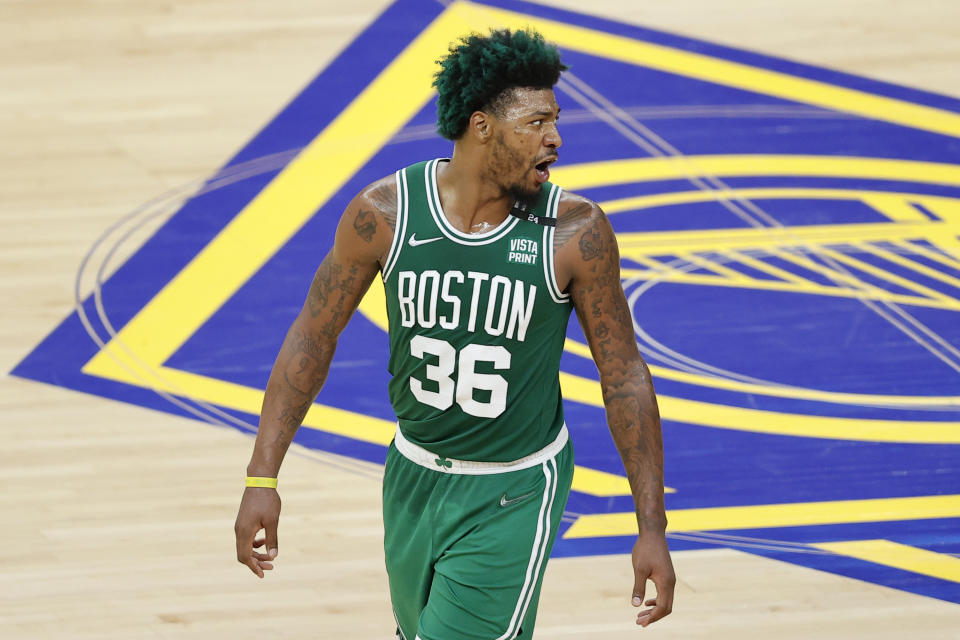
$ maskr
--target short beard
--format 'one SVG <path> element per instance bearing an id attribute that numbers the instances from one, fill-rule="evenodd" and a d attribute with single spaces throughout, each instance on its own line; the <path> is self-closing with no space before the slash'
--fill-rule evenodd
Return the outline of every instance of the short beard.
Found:
<path id="1" fill-rule="evenodd" d="M 533 190 L 529 190 L 517 185 L 513 185 L 507 189 L 507 193 L 517 206 L 525 210 L 533 208 L 539 199 L 541 191 L 539 187 Z"/>
<path id="2" fill-rule="evenodd" d="M 497 132 L 488 162 L 488 175 L 492 181 L 498 182 L 502 179 L 504 170 L 508 173 L 512 167 L 526 166 L 527 159 L 510 149 L 506 143 L 502 132 Z M 540 194 L 540 188 L 528 189 L 521 184 L 514 184 L 507 187 L 501 187 L 513 202 L 526 209 L 532 208 L 536 203 Z"/>

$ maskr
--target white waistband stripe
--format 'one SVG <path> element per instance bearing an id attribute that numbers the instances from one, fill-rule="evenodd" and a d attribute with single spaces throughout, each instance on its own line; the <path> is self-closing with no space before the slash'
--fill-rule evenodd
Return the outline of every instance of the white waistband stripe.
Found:
<path id="1" fill-rule="evenodd" d="M 564 424 L 553 442 L 542 449 L 522 458 L 507 462 L 490 462 L 468 461 L 442 457 L 407 440 L 397 426 L 394 443 L 399 453 L 409 460 L 420 466 L 440 472 L 467 475 L 484 475 L 511 472 L 534 467 L 556 456 L 566 444 L 569 437 L 567 428 Z"/>

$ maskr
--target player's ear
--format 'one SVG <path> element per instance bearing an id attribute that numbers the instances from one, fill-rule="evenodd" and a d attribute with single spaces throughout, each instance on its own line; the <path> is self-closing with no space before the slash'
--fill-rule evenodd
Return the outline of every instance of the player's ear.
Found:
<path id="1" fill-rule="evenodd" d="M 491 115 L 482 111 L 476 111 L 471 114 L 468 124 L 466 133 L 471 136 L 478 142 L 485 144 L 488 140 L 492 138 L 493 130 L 493 119 Z"/>

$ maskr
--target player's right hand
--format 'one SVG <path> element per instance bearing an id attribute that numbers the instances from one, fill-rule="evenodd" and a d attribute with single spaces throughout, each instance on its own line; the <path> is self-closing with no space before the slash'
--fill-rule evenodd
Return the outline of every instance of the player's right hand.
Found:
<path id="1" fill-rule="evenodd" d="M 277 557 L 278 549 L 277 527 L 281 508 L 281 500 L 275 488 L 246 487 L 244 492 L 235 524 L 237 559 L 240 563 L 245 565 L 260 578 L 264 577 L 264 571 L 273 569 L 273 560 Z M 265 554 L 255 550 L 266 545 Z M 265 537 L 259 538 L 255 537 L 263 529 Z"/>

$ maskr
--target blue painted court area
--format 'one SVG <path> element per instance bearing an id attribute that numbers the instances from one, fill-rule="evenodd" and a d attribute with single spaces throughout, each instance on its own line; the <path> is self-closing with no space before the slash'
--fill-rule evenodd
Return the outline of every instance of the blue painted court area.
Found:
<path id="1" fill-rule="evenodd" d="M 641 64 L 619 45 L 586 52 L 575 40 L 558 42 L 570 70 L 557 89 L 564 142 L 553 181 L 601 202 L 620 240 L 624 287 L 633 312 L 638 342 L 653 371 L 662 410 L 672 549 L 727 546 L 960 604 L 960 170 L 960 101 L 537 5 L 506 1 L 469 4 L 472 25 L 504 26 L 517 15 L 549 34 L 554 22 L 633 40 L 639 52 L 660 51 Z M 323 149 L 335 118 L 357 107 L 353 102 L 408 45 L 466 8 L 422 0 L 398 0 L 183 206 L 158 205 L 132 213 L 124 222 L 130 230 L 158 215 L 170 215 L 161 229 L 12 372 L 16 375 L 248 430 L 277 351 L 348 200 L 367 183 L 422 159 L 449 155 L 452 146 L 433 133 L 434 107 L 427 88 L 408 116 L 385 126 L 382 142 L 357 133 L 356 146 L 372 145 L 343 179 L 330 179 L 329 194 L 312 202 L 302 189 L 289 196 L 304 207 L 303 220 L 274 237 L 289 211 L 278 210 L 256 238 L 230 254 L 230 268 L 201 274 L 187 264 L 232 238 L 222 232 L 229 223 L 252 218 L 268 184 L 279 185 L 314 148 Z M 318 404 L 388 422 L 393 419 L 386 395 L 388 339 L 374 316 L 362 309 L 347 328 Z M 561 366 L 579 385 L 567 393 L 566 414 L 581 467 L 618 476 L 623 473 L 599 408 L 576 391 L 596 384 L 596 369 L 580 348 L 586 342 L 574 320 Z M 629 552 L 630 532 L 603 514 L 630 514 L 630 495 L 586 485 L 572 494 L 555 555 Z M 384 441 L 348 424 L 338 430 L 304 427 L 297 440 L 306 446 L 382 463 Z M 157 293 L 187 270 L 202 285 L 166 303 Z M 707 61 L 727 63 L 723 74 L 709 77 Z M 139 331 L 153 336 L 146 346 L 123 337 Z M 116 233 L 100 249 L 123 245 L 124 235 Z"/>

